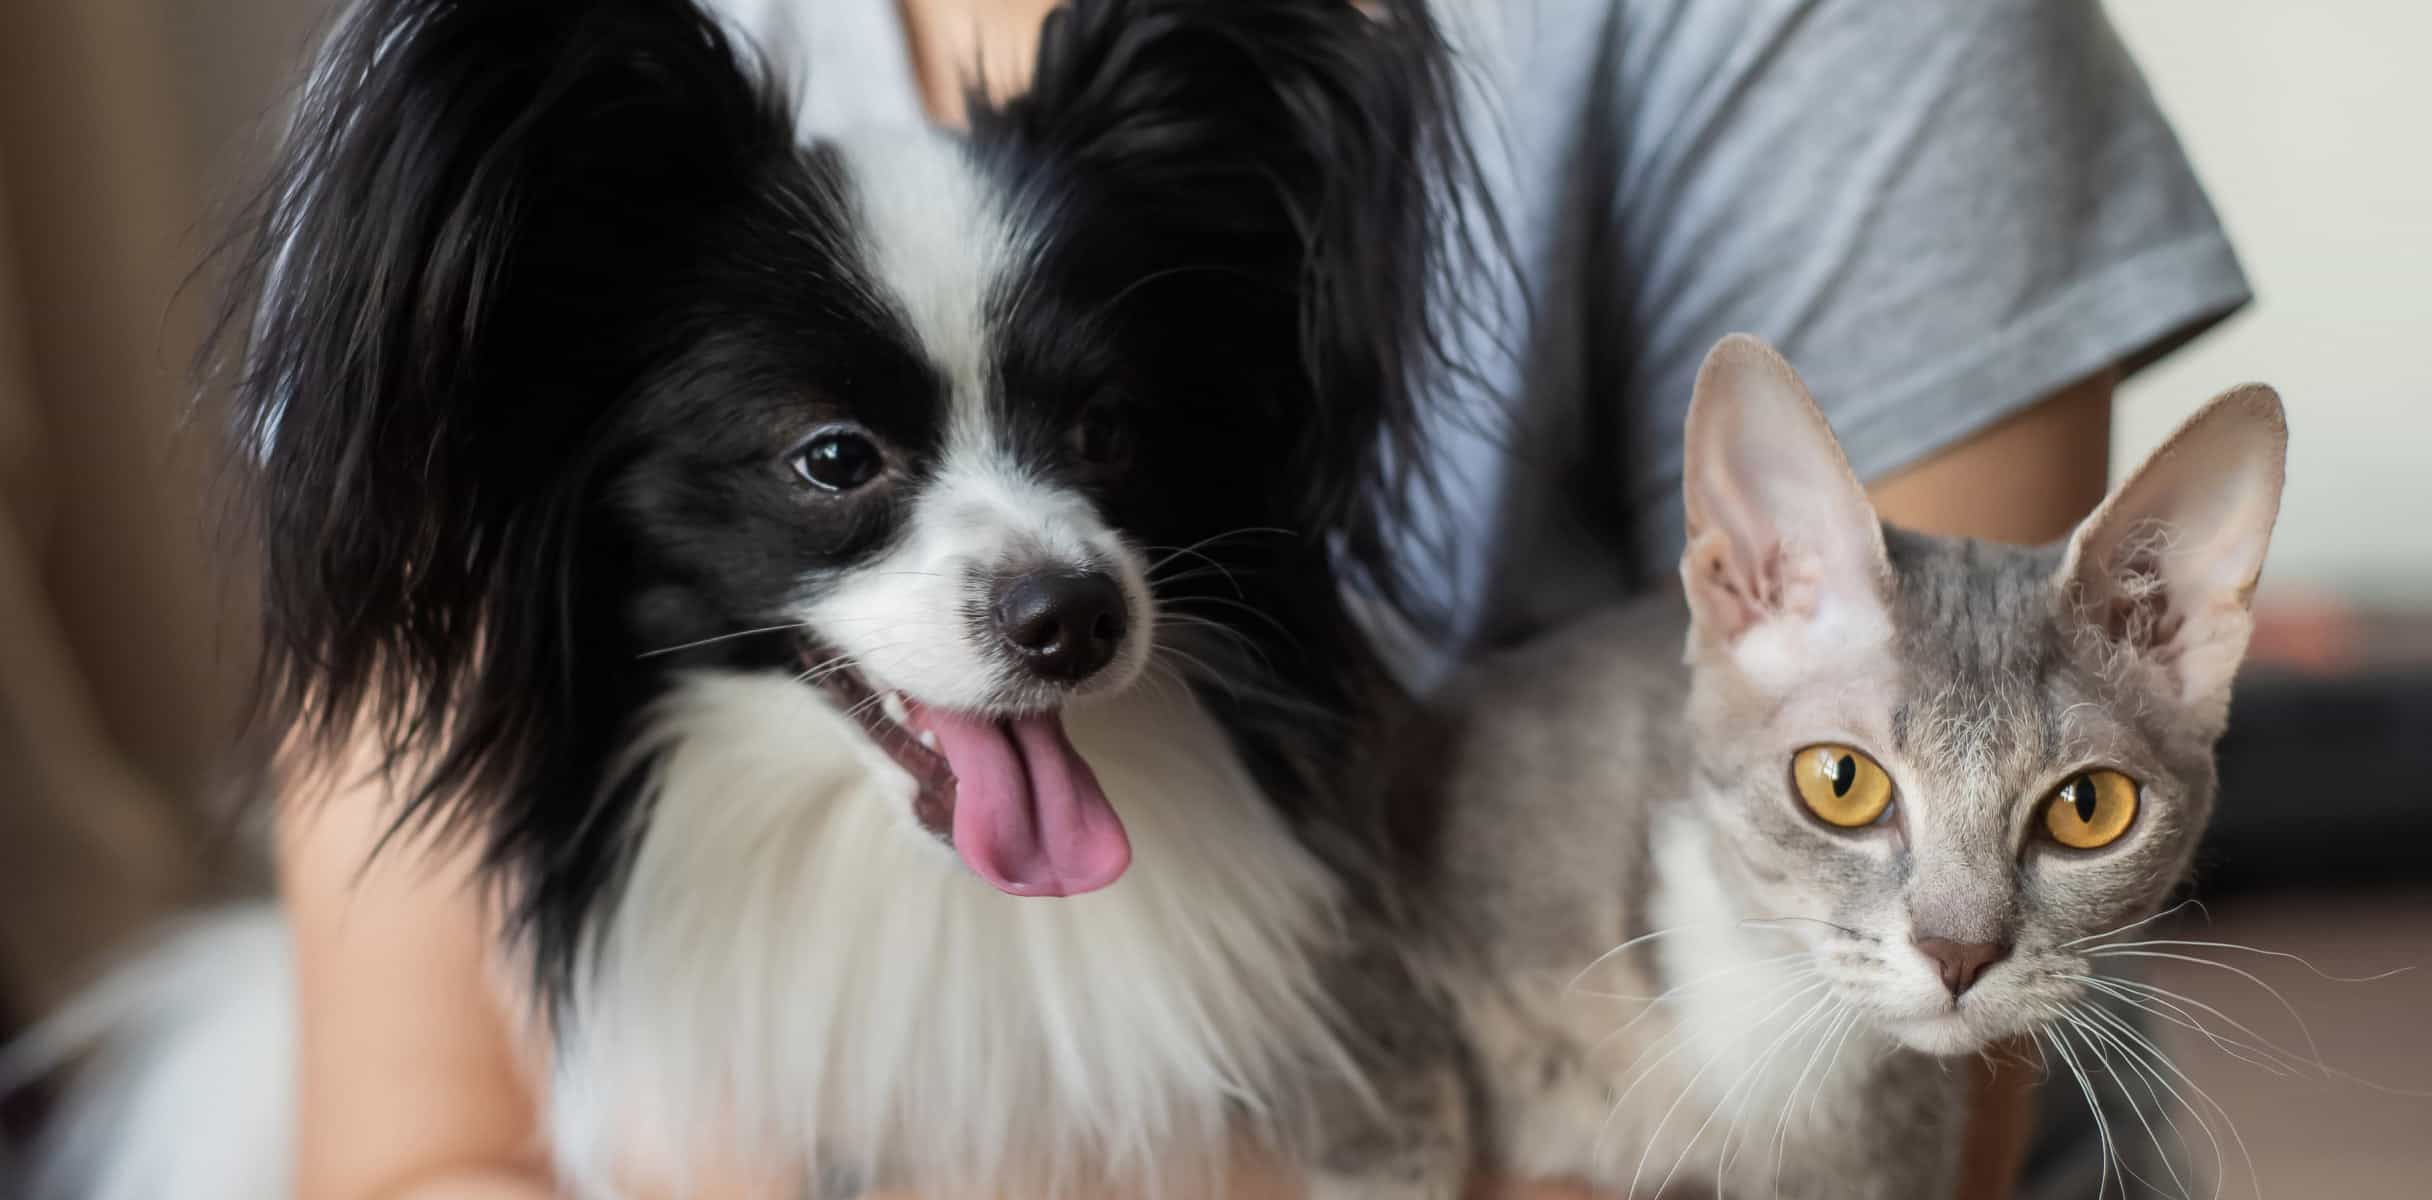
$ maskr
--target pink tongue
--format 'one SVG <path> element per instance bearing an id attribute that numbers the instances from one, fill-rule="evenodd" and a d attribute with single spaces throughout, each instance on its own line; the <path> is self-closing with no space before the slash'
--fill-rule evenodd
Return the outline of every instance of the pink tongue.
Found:
<path id="1" fill-rule="evenodd" d="M 937 735 L 940 749 L 956 777 L 952 843 L 971 869 L 1005 893 L 1027 896 L 1074 896 L 1114 883 L 1129 865 L 1129 838 L 1090 769 L 1068 740 L 1058 715 L 1051 713 L 1009 719 L 980 718 L 924 707 L 918 720 Z"/>

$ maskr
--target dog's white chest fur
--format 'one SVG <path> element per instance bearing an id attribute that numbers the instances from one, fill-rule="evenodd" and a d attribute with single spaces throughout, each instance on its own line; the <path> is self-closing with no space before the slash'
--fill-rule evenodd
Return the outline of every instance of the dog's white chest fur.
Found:
<path id="1" fill-rule="evenodd" d="M 1086 1175 L 1176 1174 L 1195 1156 L 1218 1159 L 1241 1106 L 1269 1102 L 1313 1061 L 1344 1062 L 1305 963 L 1311 947 L 1333 934 L 1336 886 L 1266 802 L 1218 727 L 1180 688 L 1155 684 L 1068 711 L 1069 728 L 1131 832 L 1135 858 L 1128 875 L 1104 891 L 1066 900 L 1016 899 L 989 889 L 908 819 L 903 777 L 809 689 L 777 677 L 701 675 L 674 695 L 650 744 L 661 747 L 658 796 L 639 829 L 631 877 L 566 1015 L 550 1100 L 553 1143 L 572 1181 L 611 1195 L 610 1174 L 679 1172 L 705 1149 L 794 1165 L 814 1154 L 822 1164 L 955 1191 L 986 1183 L 998 1194 L 1045 1194 Z"/>

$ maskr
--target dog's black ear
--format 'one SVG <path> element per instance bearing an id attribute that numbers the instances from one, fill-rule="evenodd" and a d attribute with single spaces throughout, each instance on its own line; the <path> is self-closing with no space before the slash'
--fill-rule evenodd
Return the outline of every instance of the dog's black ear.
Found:
<path id="1" fill-rule="evenodd" d="M 261 717 L 344 738 L 366 714 L 379 721 L 388 752 L 432 762 L 430 798 L 488 785 L 512 786 L 574 681 L 572 565 L 582 472 L 603 416 L 634 386 L 663 336 L 650 316 L 695 235 L 752 177 L 752 165 L 791 146 L 785 122 L 720 32 L 689 0 L 363 0 L 334 29 L 302 94 L 270 180 L 229 248 L 233 282 L 213 360 L 226 384 L 236 464 L 262 555 L 267 628 Z"/>
<path id="2" fill-rule="evenodd" d="M 1296 350 L 1296 378 L 1233 402 L 1287 405 L 1295 460 L 1276 475 L 1300 489 L 1289 514 L 1313 536 L 1343 536 L 1358 554 L 1385 557 L 1377 541 L 1421 487 L 1420 417 L 1444 371 L 1459 371 L 1452 343 L 1463 306 L 1446 285 L 1501 243 L 1462 127 L 1454 55 L 1422 0 L 1076 0 L 1048 17 L 1029 90 L 999 105 L 974 96 L 972 126 L 980 148 L 1010 146 L 1091 192 L 1151 250 L 1129 299 L 1170 280 L 1166 292 L 1193 295 L 1162 312 L 1208 355 L 1207 370 L 1238 375 L 1269 335 Z"/>

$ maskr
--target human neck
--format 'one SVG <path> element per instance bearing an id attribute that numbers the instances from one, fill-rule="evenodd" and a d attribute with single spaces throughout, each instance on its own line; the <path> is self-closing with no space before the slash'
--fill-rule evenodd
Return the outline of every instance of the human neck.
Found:
<path id="1" fill-rule="evenodd" d="M 1029 78 L 1043 18 L 1062 0 L 897 0 L 910 56 L 927 114 L 942 126 L 958 127 L 966 122 L 966 88 L 976 78 L 983 81 L 990 97 L 1002 97 L 1021 87 Z"/>

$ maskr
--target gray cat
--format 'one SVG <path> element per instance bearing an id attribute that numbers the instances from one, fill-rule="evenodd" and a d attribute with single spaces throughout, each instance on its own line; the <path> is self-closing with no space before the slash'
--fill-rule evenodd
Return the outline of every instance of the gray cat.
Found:
<path id="1" fill-rule="evenodd" d="M 2027 549 L 1921 535 L 1882 525 L 1798 377 L 1762 342 L 1734 336 L 1709 354 L 1686 425 L 1683 593 L 1604 613 L 1473 671 L 1429 738 L 1428 785 L 1442 804 L 1410 880 L 1429 903 L 1415 958 L 1462 1030 L 1476 1121 L 1404 1143 L 1440 1166 L 1474 1140 L 1503 1174 L 1581 1180 L 1614 1192 L 1917 1198 L 1955 1195 L 1965 1057 L 2018 1037 L 2048 1038 L 2055 1067 L 2125 1034 L 2092 1013 L 2088 949 L 2149 916 L 2184 875 L 2215 796 L 2214 757 L 2283 480 L 2286 433 L 2279 399 L 2263 386 L 2228 392 L 2193 417 L 2062 544 Z M 1445 1068 L 1408 1061 L 1386 1097 L 1442 1095 L 1420 1080 Z M 1365 1187 L 1319 1187 L 1320 1194 L 1399 1192 L 1371 1174 Z M 2086 1027 L 2072 1043 L 2050 1034 L 2073 1017 Z"/>

